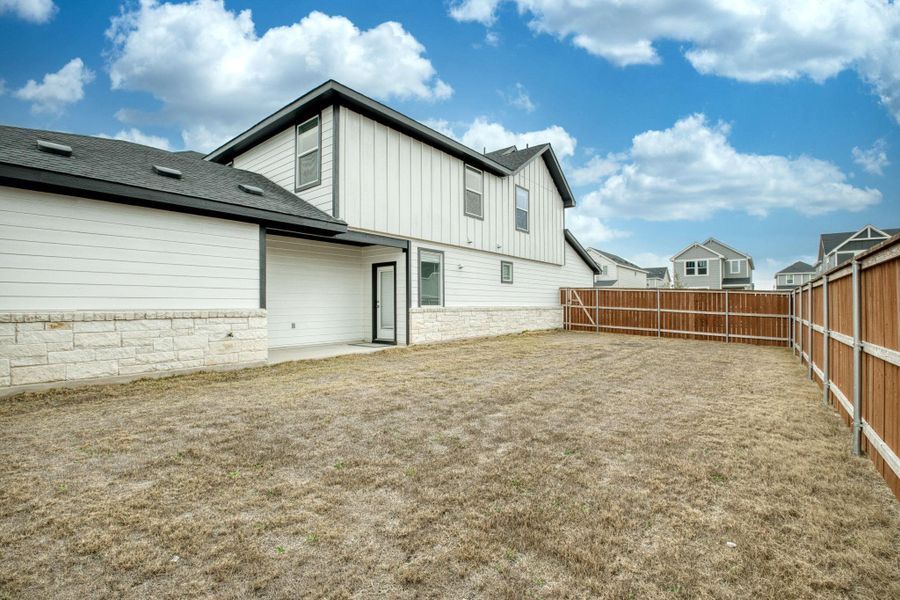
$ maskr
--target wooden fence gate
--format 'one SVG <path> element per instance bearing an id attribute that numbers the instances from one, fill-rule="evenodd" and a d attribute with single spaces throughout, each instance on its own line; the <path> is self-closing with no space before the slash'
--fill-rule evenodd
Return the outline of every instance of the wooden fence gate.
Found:
<path id="1" fill-rule="evenodd" d="M 698 339 L 766 345 L 790 346 L 791 336 L 790 292 L 713 290 L 573 288 L 561 288 L 560 293 L 565 329 L 577 331 L 598 331 L 690 339 Z"/>

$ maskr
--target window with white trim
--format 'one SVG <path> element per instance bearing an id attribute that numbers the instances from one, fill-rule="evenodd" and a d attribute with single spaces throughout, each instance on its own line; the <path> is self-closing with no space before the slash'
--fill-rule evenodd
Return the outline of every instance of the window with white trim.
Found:
<path id="1" fill-rule="evenodd" d="M 729 270 L 729 274 L 739 274 L 741 271 L 741 265 L 742 259 L 728 259 Z"/>
<path id="2" fill-rule="evenodd" d="M 297 151 L 295 187 L 297 191 L 311 187 L 320 183 L 320 116 L 316 116 L 297 126 L 296 147 Z"/>
<path id="3" fill-rule="evenodd" d="M 530 207 L 529 194 L 529 190 L 516 185 L 515 190 L 515 227 L 517 231 L 529 232 L 529 213 Z"/>
<path id="4" fill-rule="evenodd" d="M 685 275 L 693 276 L 694 275 L 708 275 L 708 260 L 689 260 L 685 262 Z"/>
<path id="5" fill-rule="evenodd" d="M 512 284 L 513 282 L 513 263 L 508 261 L 501 261 L 501 283 Z"/>
<path id="6" fill-rule="evenodd" d="M 443 306 L 443 253 L 421 249 L 419 253 L 419 306 Z"/>
<path id="7" fill-rule="evenodd" d="M 793 274 L 789 274 L 784 276 L 785 278 L 785 284 L 789 285 L 793 285 L 795 283 Z"/>
<path id="8" fill-rule="evenodd" d="M 483 219 L 483 172 L 468 165 L 465 166 L 464 197 L 464 214 L 467 216 Z"/>

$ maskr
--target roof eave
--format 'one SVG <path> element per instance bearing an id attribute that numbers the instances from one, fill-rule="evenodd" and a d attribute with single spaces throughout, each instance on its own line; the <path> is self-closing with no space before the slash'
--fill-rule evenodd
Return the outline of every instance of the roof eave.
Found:
<path id="1" fill-rule="evenodd" d="M 565 239 L 592 271 L 596 275 L 601 275 L 601 269 L 572 233 L 571 233 L 569 229 L 564 229 L 564 235 Z"/>
<path id="2" fill-rule="evenodd" d="M 302 230 L 332 233 L 345 233 L 348 225 L 342 221 L 326 221 L 227 203 L 157 190 L 148 189 L 115 182 L 95 179 L 18 165 L 0 163 L 0 185 L 68 195 L 171 210 L 201 214 L 268 224 L 273 223 Z"/>

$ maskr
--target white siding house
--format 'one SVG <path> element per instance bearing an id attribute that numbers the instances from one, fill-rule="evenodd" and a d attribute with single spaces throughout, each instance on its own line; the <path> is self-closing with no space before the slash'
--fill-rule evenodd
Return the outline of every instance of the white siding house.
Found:
<path id="1" fill-rule="evenodd" d="M 600 273 L 594 277 L 594 285 L 598 287 L 637 288 L 647 288 L 648 271 L 610 252 L 589 247 L 588 252 L 600 269 Z"/>
<path id="2" fill-rule="evenodd" d="M 713 238 L 709 238 L 702 243 L 694 242 L 672 257 L 673 267 L 673 285 L 680 288 L 695 289 L 753 289 L 753 275 L 754 265 L 752 257 L 733 248 Z"/>
<path id="3" fill-rule="evenodd" d="M 0 126 L 0 270 L 5 282 L 0 292 L 0 392 L 21 386 L 265 362 L 270 348 L 356 343 L 408 344 L 558 327 L 563 319 L 557 291 L 564 286 L 590 287 L 599 268 L 565 227 L 565 211 L 575 201 L 550 145 L 481 154 L 337 83 L 328 81 L 203 158 L 191 152 L 170 152 L 122 141 Z"/>

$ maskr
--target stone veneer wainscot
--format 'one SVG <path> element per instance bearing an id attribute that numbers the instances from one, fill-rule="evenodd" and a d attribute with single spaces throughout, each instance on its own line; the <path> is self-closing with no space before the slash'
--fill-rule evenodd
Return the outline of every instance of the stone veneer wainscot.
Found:
<path id="1" fill-rule="evenodd" d="M 563 324 L 562 307 L 421 307 L 410 309 L 410 319 L 411 343 L 416 344 L 421 343 L 438 342 L 465 338 L 502 335 L 530 330 L 560 329 Z"/>
<path id="2" fill-rule="evenodd" d="M 196 311 L 0 313 L 0 389 L 27 385 L 168 372 L 178 372 L 234 365 L 250 365 L 264 362 L 268 355 L 266 310 Z"/>

